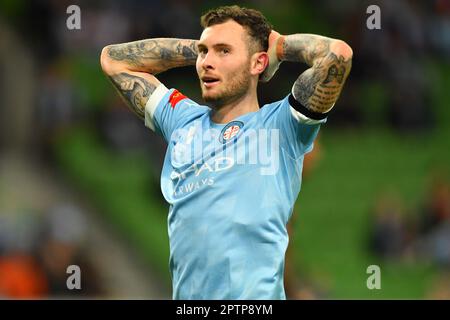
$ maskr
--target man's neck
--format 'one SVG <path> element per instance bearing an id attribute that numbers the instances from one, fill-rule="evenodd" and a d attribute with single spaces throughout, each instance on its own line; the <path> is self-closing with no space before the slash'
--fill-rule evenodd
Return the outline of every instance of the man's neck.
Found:
<path id="1" fill-rule="evenodd" d="M 212 118 L 213 122 L 220 124 L 227 123 L 238 117 L 248 113 L 258 111 L 259 109 L 259 105 L 257 97 L 256 92 L 253 94 L 246 95 L 237 100 L 230 103 L 224 105 L 219 108 L 213 110 L 212 114 Z"/>

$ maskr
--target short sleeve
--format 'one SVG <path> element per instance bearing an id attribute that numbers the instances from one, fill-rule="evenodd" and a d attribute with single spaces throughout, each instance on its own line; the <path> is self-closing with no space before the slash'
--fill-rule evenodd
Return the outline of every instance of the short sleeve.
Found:
<path id="1" fill-rule="evenodd" d="M 172 134 L 176 129 L 181 128 L 188 123 L 193 121 L 202 115 L 208 112 L 209 108 L 205 106 L 202 106 L 188 98 L 176 89 L 167 89 L 164 84 L 160 84 L 153 93 L 146 104 L 145 111 L 145 125 L 152 130 L 162 135 L 167 142 L 170 140 Z"/>
<path id="2" fill-rule="evenodd" d="M 313 143 L 319 131 L 321 124 L 325 123 L 327 119 L 317 120 L 309 118 L 296 110 L 289 102 L 289 96 L 287 96 L 279 102 L 278 109 L 275 116 L 277 125 L 280 131 L 280 141 L 281 145 L 288 153 L 292 157 L 296 159 L 313 150 Z"/>

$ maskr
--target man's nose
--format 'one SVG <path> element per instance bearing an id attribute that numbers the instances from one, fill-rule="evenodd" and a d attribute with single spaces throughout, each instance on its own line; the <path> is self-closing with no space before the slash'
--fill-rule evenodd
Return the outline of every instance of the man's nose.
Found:
<path id="1" fill-rule="evenodd" d="M 214 59 L 211 54 L 212 53 L 207 53 L 204 57 L 201 62 L 201 65 L 204 70 L 213 69 L 214 69 Z"/>

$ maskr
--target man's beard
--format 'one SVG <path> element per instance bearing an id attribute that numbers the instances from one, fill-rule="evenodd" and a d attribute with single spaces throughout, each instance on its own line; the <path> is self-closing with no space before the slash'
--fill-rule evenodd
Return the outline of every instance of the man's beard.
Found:
<path id="1" fill-rule="evenodd" d="M 204 101 L 209 104 L 212 108 L 216 109 L 220 109 L 224 105 L 228 104 L 237 100 L 243 96 L 248 92 L 250 85 L 251 76 L 248 71 L 244 70 L 237 77 L 233 77 L 230 83 L 224 89 L 213 96 L 206 95 L 208 96 L 203 95 Z"/>

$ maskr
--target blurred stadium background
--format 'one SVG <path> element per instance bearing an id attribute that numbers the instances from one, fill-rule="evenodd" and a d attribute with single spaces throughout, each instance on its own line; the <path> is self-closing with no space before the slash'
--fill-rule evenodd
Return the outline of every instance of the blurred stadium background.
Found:
<path id="1" fill-rule="evenodd" d="M 242 2 L 218 1 L 151 0 L 105 1 L 0 0 L 0 298 L 43 298 L 66 297 L 163 299 L 172 297 L 168 265 L 167 208 L 159 188 L 159 178 L 165 147 L 164 142 L 145 128 L 126 108 L 100 70 L 99 55 L 104 45 L 152 37 L 198 38 L 201 32 L 199 17 L 206 9 L 225 4 L 239 4 L 261 10 L 280 33 L 315 33 L 345 40 L 354 50 L 353 69 L 342 95 L 307 160 L 303 185 L 295 210 L 288 255 L 286 288 L 290 299 L 450 299 L 450 0 L 342 1 L 259 0 Z M 271 82 L 259 87 L 260 104 L 280 99 L 288 93 L 293 82 L 305 66 L 285 63 Z M 168 71 L 160 76 L 161 81 L 200 101 L 200 93 L 194 67 Z M 66 289 L 66 267 L 72 264 L 81 266 L 82 291 Z M 66 7 L 76 3 L 81 9 L 81 30 L 68 30 Z M 381 8 L 381 30 L 368 30 L 366 8 L 375 3 Z M 381 290 L 369 290 L 366 284 L 370 264 L 381 267 Z"/>

